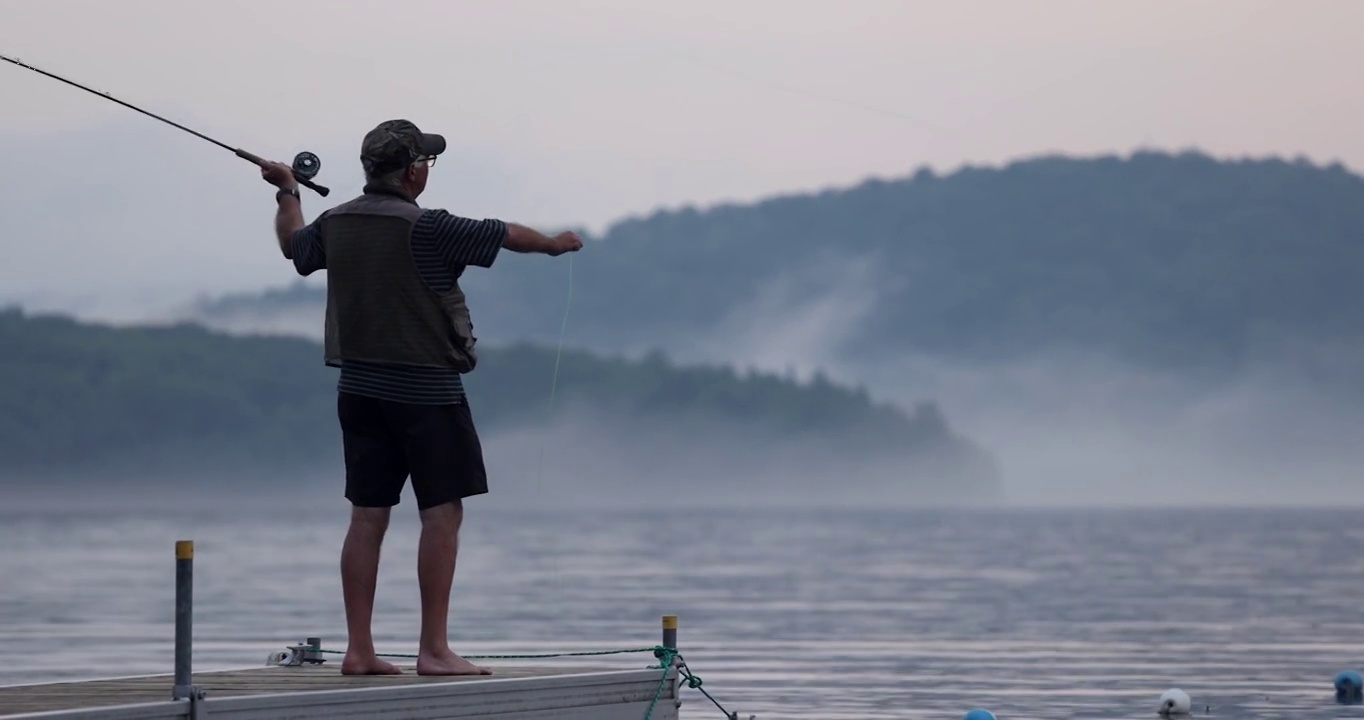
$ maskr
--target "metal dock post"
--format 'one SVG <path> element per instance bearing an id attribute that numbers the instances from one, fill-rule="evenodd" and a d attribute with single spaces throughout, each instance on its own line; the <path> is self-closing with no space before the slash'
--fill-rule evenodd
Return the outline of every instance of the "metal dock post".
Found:
<path id="1" fill-rule="evenodd" d="M 675 615 L 664 615 L 662 618 L 662 645 L 667 649 L 677 650 L 677 643 L 678 617 Z"/>
<path id="2" fill-rule="evenodd" d="M 172 696 L 174 700 L 187 699 L 191 697 L 192 676 L 192 586 L 194 545 L 192 540 L 176 541 L 175 549 L 176 559 L 175 630 L 174 643 L 174 686 Z"/>
<path id="3" fill-rule="evenodd" d="M 176 566 L 175 626 L 174 653 L 174 674 L 172 700 L 185 700 L 189 702 L 189 718 L 196 719 L 202 716 L 205 691 L 193 684 L 192 664 L 193 568 L 194 544 L 192 540 L 179 540 L 175 544 Z"/>

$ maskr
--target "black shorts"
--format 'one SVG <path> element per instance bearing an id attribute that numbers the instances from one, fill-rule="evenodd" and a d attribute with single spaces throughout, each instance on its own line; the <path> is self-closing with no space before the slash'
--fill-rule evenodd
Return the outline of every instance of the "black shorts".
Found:
<path id="1" fill-rule="evenodd" d="M 488 492 L 487 477 L 480 443 L 467 402 L 441 405 L 416 405 L 378 399 L 343 392 L 338 394 L 338 412 L 342 433 L 346 473 L 345 497 L 356 507 L 391 507 L 397 505 L 406 479 L 410 476 L 419 510 Z"/>

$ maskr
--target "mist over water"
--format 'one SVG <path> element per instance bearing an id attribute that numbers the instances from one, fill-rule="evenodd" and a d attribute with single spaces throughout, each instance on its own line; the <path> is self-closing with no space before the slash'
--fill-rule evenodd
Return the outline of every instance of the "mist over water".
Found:
<path id="1" fill-rule="evenodd" d="M 1356 505 L 1364 503 L 1364 487 L 1357 482 L 1357 468 L 1364 466 L 1364 394 L 1354 369 L 1363 366 L 1359 344 L 1346 341 L 1326 344 L 1274 337 L 1246 348 L 1250 360 L 1224 373 L 1193 369 L 1151 369 L 1085 347 L 1056 345 L 1050 349 L 987 362 L 913 353 L 859 356 L 848 351 L 844 342 L 858 335 L 870 309 L 903 280 L 889 279 L 867 260 L 833 264 L 821 283 L 802 282 L 793 274 L 754 288 L 751 302 L 737 307 L 703 343 L 692 337 L 671 347 L 682 360 L 726 362 L 804 377 L 820 371 L 837 382 L 868 387 L 874 396 L 908 407 L 927 399 L 939 404 L 953 428 L 997 456 L 1004 476 L 1005 503 L 1029 505 Z"/>
<path id="2" fill-rule="evenodd" d="M 1027 504 L 1146 505 L 1357 505 L 1364 501 L 1356 470 L 1364 459 L 1364 438 L 1359 430 L 1364 416 L 1353 396 L 1310 381 L 1280 365 L 1241 370 L 1214 381 L 1133 368 L 1100 356 L 1056 353 L 1019 362 L 991 365 L 949 364 L 936 360 L 907 361 L 895 370 L 862 367 L 862 376 L 895 400 L 929 395 L 938 398 L 958 429 L 994 452 L 1005 469 L 1008 501 Z"/>
<path id="3" fill-rule="evenodd" d="M 959 431 L 994 452 L 1003 467 L 1008 501 L 1030 504 L 1143 505 L 1212 504 L 1359 504 L 1364 498 L 1355 470 L 1364 459 L 1358 407 L 1319 388 L 1297 387 L 1278 372 L 1249 373 L 1216 387 L 1194 386 L 1184 378 L 1154 376 L 1113 363 L 1083 362 L 1057 356 L 1017 364 L 948 366 L 937 360 L 907 361 L 895 369 L 865 368 L 856 377 L 867 380 L 885 396 L 902 403 L 926 395 L 936 398 Z"/>
<path id="4" fill-rule="evenodd" d="M 707 424 L 700 421 L 636 421 L 626 430 L 618 419 L 582 401 L 571 401 L 555 421 L 481 432 L 490 493 L 477 499 L 478 505 L 500 510 L 656 510 L 662 507 L 692 508 L 783 507 L 863 508 L 993 504 L 1000 498 L 991 480 L 999 470 L 991 465 L 971 462 L 963 469 L 961 457 L 922 452 L 909 459 L 887 454 L 861 454 L 840 450 L 836 441 L 824 443 L 762 436 L 739 423 Z M 127 509 L 235 505 L 272 501 L 326 506 L 342 500 L 345 474 L 340 449 L 301 467 L 284 469 L 241 461 L 190 463 L 180 457 L 159 471 L 139 471 L 135 464 L 26 478 L 9 472 L 2 487 L 8 500 L 40 508 Z M 405 489 L 403 503 L 411 504 L 410 489 Z M 476 423 L 480 409 L 472 404 Z"/>

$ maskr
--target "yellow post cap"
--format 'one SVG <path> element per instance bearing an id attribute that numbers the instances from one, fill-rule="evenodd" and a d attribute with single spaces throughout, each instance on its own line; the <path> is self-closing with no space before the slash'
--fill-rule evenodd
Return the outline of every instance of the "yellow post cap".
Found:
<path id="1" fill-rule="evenodd" d="M 678 627 L 678 616 L 674 615 L 664 615 L 662 618 L 662 629 L 667 630 L 676 630 Z"/>
<path id="2" fill-rule="evenodd" d="M 175 548 L 177 560 L 186 560 L 193 559 L 194 553 L 194 542 L 191 540 L 181 540 L 176 542 Z"/>

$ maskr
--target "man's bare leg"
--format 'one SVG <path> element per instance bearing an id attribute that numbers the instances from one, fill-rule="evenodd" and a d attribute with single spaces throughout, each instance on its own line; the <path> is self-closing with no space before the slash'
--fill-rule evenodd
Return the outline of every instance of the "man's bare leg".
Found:
<path id="1" fill-rule="evenodd" d="M 490 669 L 476 666 L 453 652 L 448 645 L 448 621 L 449 603 L 458 549 L 458 536 L 463 516 L 462 501 L 455 501 L 430 508 L 420 513 L 422 527 L 418 552 L 418 576 L 422 607 L 421 640 L 416 667 L 418 675 L 467 675 L 492 674 Z"/>
<path id="2" fill-rule="evenodd" d="M 341 552 L 341 574 L 349 640 L 348 647 L 340 669 L 343 675 L 400 674 L 400 668 L 377 657 L 371 632 L 371 625 L 381 546 L 389 522 L 390 508 L 353 507 L 349 528 Z"/>

